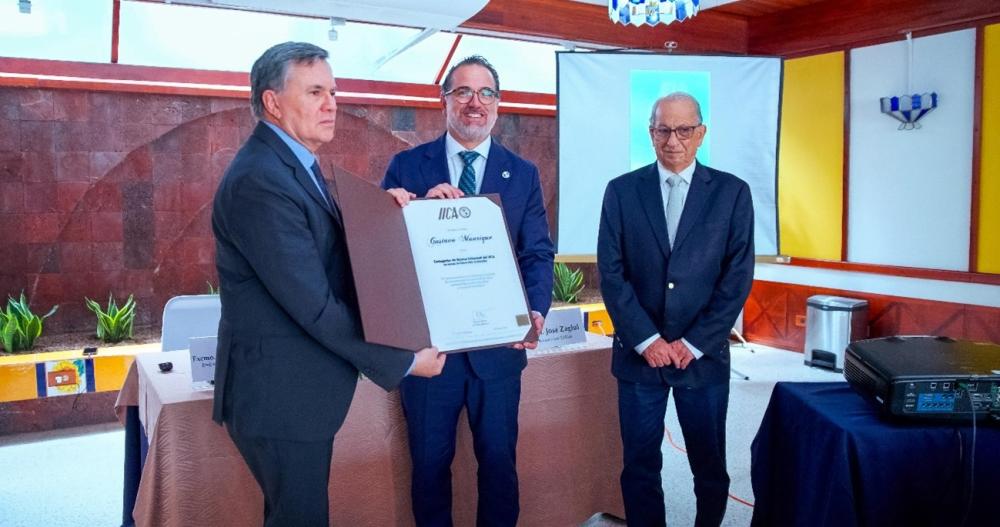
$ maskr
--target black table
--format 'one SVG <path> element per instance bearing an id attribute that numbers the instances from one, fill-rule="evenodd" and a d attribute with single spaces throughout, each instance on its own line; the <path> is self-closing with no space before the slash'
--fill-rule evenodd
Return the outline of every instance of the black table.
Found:
<path id="1" fill-rule="evenodd" d="M 752 522 L 753 526 L 919 526 L 923 525 L 956 526 L 983 526 L 1000 526 L 1000 427 L 980 422 L 976 428 L 974 450 L 972 421 L 962 423 L 892 422 L 881 419 L 875 408 L 844 383 L 777 383 L 752 448 L 752 484 L 756 502 Z"/>

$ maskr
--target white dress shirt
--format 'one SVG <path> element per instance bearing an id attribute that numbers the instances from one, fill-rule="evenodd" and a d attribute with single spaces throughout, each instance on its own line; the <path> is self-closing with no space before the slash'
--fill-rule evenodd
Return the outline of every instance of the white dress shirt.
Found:
<path id="1" fill-rule="evenodd" d="M 450 133 L 446 133 L 445 144 L 451 185 L 458 188 L 461 176 L 465 166 L 465 164 L 459 153 L 468 150 L 452 137 Z M 475 187 L 477 195 L 480 191 L 484 176 L 487 159 L 491 145 L 492 138 L 488 135 L 486 139 L 472 150 L 479 154 L 472 165 L 475 170 Z"/>
<path id="2" fill-rule="evenodd" d="M 694 161 L 688 166 L 676 174 L 665 168 L 658 160 L 657 165 L 660 187 L 664 209 L 664 216 L 666 220 L 666 208 L 671 189 L 666 180 L 671 176 L 676 175 L 682 179 L 684 183 L 674 188 L 674 192 L 679 192 L 681 211 L 683 209 L 691 183 L 696 164 Z M 660 335 L 655 333 L 636 346 L 635 350 L 641 355 Z M 696 359 L 702 358 L 703 353 L 682 337 L 682 341 L 692 353 Z"/>

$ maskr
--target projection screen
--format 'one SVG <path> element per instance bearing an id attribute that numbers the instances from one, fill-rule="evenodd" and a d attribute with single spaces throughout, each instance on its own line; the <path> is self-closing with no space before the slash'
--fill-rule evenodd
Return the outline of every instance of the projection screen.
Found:
<path id="1" fill-rule="evenodd" d="M 773 57 L 667 55 L 642 52 L 558 52 L 557 57 L 558 136 L 559 187 L 557 240 L 559 256 L 570 260 L 595 256 L 601 203 L 607 182 L 615 177 L 656 161 L 648 131 L 650 113 L 656 98 L 677 91 L 689 92 L 700 101 L 707 134 L 697 156 L 700 163 L 734 174 L 750 184 L 755 210 L 755 248 L 757 255 L 777 255 L 778 241 L 776 177 L 782 60 Z"/>

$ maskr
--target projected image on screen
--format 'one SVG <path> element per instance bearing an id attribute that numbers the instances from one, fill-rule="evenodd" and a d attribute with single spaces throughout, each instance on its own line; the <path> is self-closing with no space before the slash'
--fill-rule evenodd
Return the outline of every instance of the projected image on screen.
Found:
<path id="1" fill-rule="evenodd" d="M 711 109 L 710 84 L 711 76 L 709 72 L 695 72 L 641 70 L 630 72 L 630 115 L 629 119 L 630 135 L 630 171 L 657 161 L 649 133 L 650 115 L 654 102 L 664 95 L 676 92 L 685 92 L 693 96 L 701 106 L 703 121 L 707 129 L 707 133 L 697 154 L 698 163 L 711 165 Z"/>
<path id="2" fill-rule="evenodd" d="M 562 52 L 557 54 L 558 174 L 557 249 L 560 256 L 590 258 L 596 255 L 598 226 L 604 192 L 609 180 L 655 162 L 655 155 L 648 131 L 651 108 L 658 98 L 680 90 L 691 94 L 700 102 L 707 134 L 697 156 L 698 163 L 733 174 L 749 184 L 754 206 L 755 250 L 758 254 L 776 254 L 778 245 L 776 191 L 779 110 L 782 63 L 777 57 L 671 55 L 639 52 Z"/>

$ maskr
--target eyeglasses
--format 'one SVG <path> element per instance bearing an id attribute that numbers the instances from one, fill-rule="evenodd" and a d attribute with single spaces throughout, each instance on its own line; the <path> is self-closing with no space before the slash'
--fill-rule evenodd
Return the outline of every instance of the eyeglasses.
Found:
<path id="1" fill-rule="evenodd" d="M 674 128 L 663 126 L 649 128 L 656 139 L 662 141 L 669 140 L 672 133 L 676 133 L 678 139 L 686 140 L 691 138 L 696 130 L 702 125 L 700 123 L 692 126 L 681 126 Z"/>
<path id="2" fill-rule="evenodd" d="M 443 94 L 443 96 L 453 95 L 456 101 L 463 104 L 468 103 L 472 100 L 474 94 L 478 94 L 479 99 L 482 104 L 487 105 L 492 104 L 500 95 L 497 90 L 487 87 L 483 87 L 477 91 L 467 86 L 460 86 L 448 91 Z"/>

